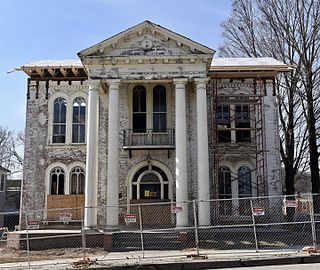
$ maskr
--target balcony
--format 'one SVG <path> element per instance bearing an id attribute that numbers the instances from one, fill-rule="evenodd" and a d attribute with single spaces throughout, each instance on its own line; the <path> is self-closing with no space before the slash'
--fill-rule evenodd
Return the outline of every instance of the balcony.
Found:
<path id="1" fill-rule="evenodd" d="M 147 129 L 142 132 L 138 132 L 135 130 L 129 129 L 125 129 L 127 130 L 123 130 L 123 148 L 126 150 L 137 150 L 160 149 L 175 149 L 175 133 L 174 129 L 168 129 L 164 131 L 155 131 L 152 129 Z"/>

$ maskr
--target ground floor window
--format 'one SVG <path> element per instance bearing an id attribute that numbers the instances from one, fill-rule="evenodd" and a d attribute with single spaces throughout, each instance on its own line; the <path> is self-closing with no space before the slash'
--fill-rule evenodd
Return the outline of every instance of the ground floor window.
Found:
<path id="1" fill-rule="evenodd" d="M 232 171 L 228 166 L 222 166 L 219 168 L 218 177 L 219 203 L 219 214 L 225 216 L 236 214 L 243 215 L 251 215 L 251 210 L 250 201 L 246 199 L 240 199 L 243 198 L 253 197 L 252 175 L 252 170 L 247 166 L 240 166 L 238 170 Z M 239 198 L 239 201 L 234 199 Z"/>

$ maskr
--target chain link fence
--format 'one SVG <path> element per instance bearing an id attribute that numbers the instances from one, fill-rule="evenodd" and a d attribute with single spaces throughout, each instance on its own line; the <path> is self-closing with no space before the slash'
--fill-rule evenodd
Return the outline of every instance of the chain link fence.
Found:
<path id="1" fill-rule="evenodd" d="M 84 219 L 86 208 L 70 208 L 30 211 L 0 213 L 0 269 L 38 269 L 42 266 L 52 264 L 69 266 L 76 263 L 85 264 L 94 263 L 87 258 L 96 258 L 95 263 L 103 264 L 121 260 L 183 256 L 206 256 L 217 253 L 241 252 L 245 251 L 252 252 L 301 251 L 304 247 L 309 246 L 316 248 L 320 234 L 320 194 L 305 194 L 293 196 L 282 196 L 211 200 L 207 201 L 169 202 L 154 202 L 117 206 L 113 207 L 103 206 L 93 210 L 98 214 L 98 225 L 94 228 L 86 229 Z M 112 213 L 117 216 L 118 226 L 108 226 L 107 215 Z M 8 268 L 8 263 L 13 263 Z"/>

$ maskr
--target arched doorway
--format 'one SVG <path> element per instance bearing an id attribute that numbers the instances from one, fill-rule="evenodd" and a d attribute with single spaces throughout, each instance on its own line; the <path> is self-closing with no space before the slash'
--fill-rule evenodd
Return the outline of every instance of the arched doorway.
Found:
<path id="1" fill-rule="evenodd" d="M 170 172 L 163 164 L 154 162 L 142 163 L 139 167 L 137 166 L 131 170 L 131 175 L 129 172 L 129 179 L 128 188 L 129 194 L 130 213 L 139 216 L 139 206 L 140 208 L 143 225 L 153 226 L 154 225 L 159 226 L 172 224 L 171 204 L 172 196 L 172 192 L 171 188 L 172 180 Z M 162 204 L 155 204 L 153 203 L 161 203 Z"/>

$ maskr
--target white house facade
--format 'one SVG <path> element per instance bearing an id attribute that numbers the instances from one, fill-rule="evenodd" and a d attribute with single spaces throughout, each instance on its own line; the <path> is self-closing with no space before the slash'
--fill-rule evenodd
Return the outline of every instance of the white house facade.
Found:
<path id="1" fill-rule="evenodd" d="M 151 22 L 145 21 L 78 53 L 80 60 L 39 61 L 20 67 L 28 76 L 25 160 L 24 169 L 22 207 L 37 210 L 85 206 L 84 215 L 85 227 L 94 228 L 101 224 L 109 228 L 116 228 L 124 221 L 119 205 L 156 202 L 170 202 L 185 209 L 187 201 L 194 199 L 201 201 L 232 198 L 282 194 L 282 184 L 280 173 L 279 133 L 276 100 L 274 93 L 274 81 L 277 73 L 290 71 L 290 67 L 274 59 L 266 58 L 213 58 L 214 50 Z M 232 206 L 225 204 L 219 205 L 218 215 L 246 215 L 246 206 L 240 203 Z M 210 225 L 214 217 L 205 202 L 199 202 L 198 217 L 200 226 Z M 174 220 L 163 218 L 163 222 L 174 222 L 176 226 L 184 227 L 188 224 L 188 211 L 180 211 Z M 44 212 L 42 219 L 57 219 L 56 212 Z M 99 207 L 108 205 L 106 214 L 100 214 Z M 79 213 L 75 213 L 73 218 L 78 218 Z"/>

